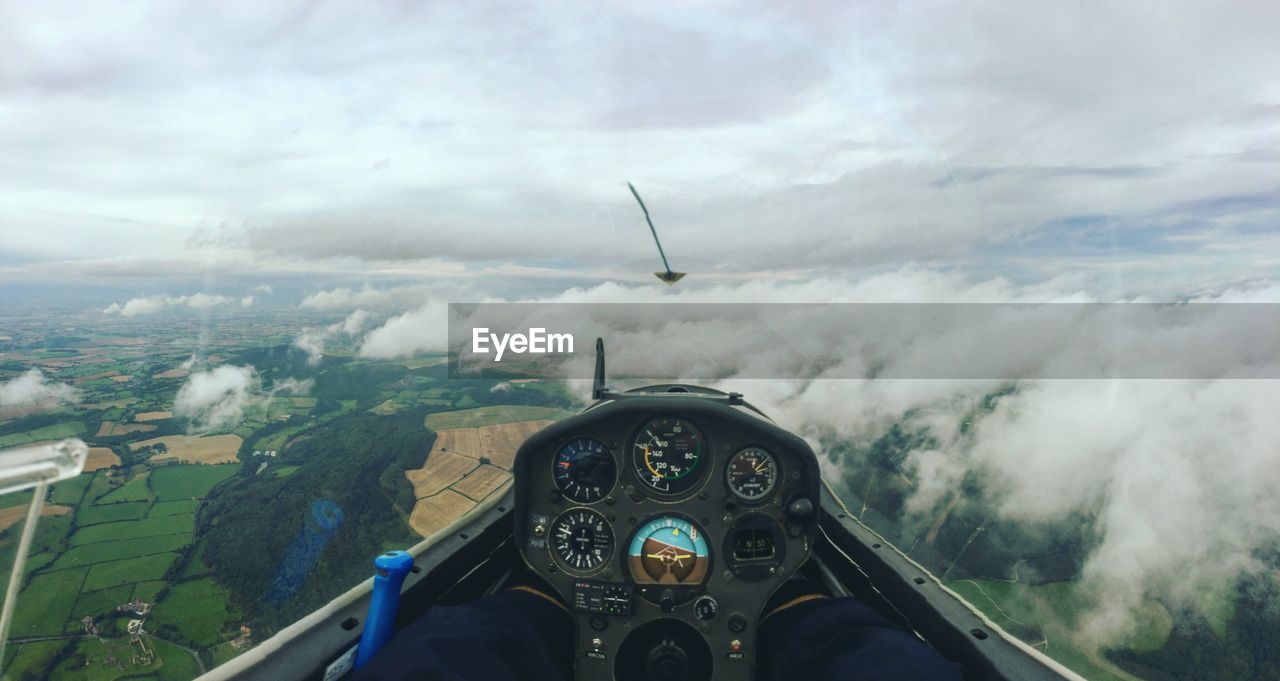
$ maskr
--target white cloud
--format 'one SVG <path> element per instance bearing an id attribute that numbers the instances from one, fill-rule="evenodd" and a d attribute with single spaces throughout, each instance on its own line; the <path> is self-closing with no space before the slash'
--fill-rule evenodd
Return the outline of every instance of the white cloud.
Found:
<path id="1" fill-rule="evenodd" d="M 197 310 L 202 310 L 233 303 L 234 299 L 225 296 L 208 294 L 201 292 L 190 295 L 177 296 L 161 295 L 132 298 L 122 305 L 113 303 L 103 310 L 103 314 L 119 314 L 126 317 L 155 314 L 169 308 L 186 307 Z M 242 299 L 241 306 L 248 307 Z M 246 299 L 252 304 L 252 296 Z"/>
<path id="2" fill-rule="evenodd" d="M 290 378 L 276 381 L 270 390 L 263 391 L 261 378 L 254 367 L 225 365 L 192 374 L 178 391 L 174 404 L 174 415 L 189 420 L 189 430 L 193 433 L 205 433 L 232 428 L 239 424 L 247 409 L 265 406 L 277 393 L 305 394 L 312 385 L 312 380 L 300 381 Z"/>
<path id="3" fill-rule="evenodd" d="M 254 304 L 255 297 L 253 295 L 249 295 L 244 297 L 240 299 L 240 306 L 243 308 L 248 308 Z"/>
<path id="4" fill-rule="evenodd" d="M 303 350 L 308 356 L 308 364 L 313 366 L 318 365 L 322 358 L 326 343 L 335 335 L 341 333 L 354 338 L 360 335 L 365 329 L 370 320 L 371 314 L 365 310 L 356 310 L 350 314 L 342 321 L 321 328 L 309 327 L 303 329 L 294 339 L 292 345 L 297 348 Z"/>
<path id="5" fill-rule="evenodd" d="M 358 351 L 359 356 L 370 358 L 392 358 L 407 357 L 426 352 L 443 352 L 447 344 L 447 311 L 444 303 L 429 303 L 419 308 L 393 317 L 366 335 Z"/>
<path id="6" fill-rule="evenodd" d="M 306 297 L 300 305 L 301 308 L 318 311 L 333 311 L 359 309 L 401 312 L 418 307 L 432 299 L 455 298 L 467 290 L 463 287 L 437 283 L 380 287 L 366 285 L 359 289 L 341 287 L 317 292 Z"/>
<path id="7" fill-rule="evenodd" d="M 0 383 L 0 407 L 9 410 L 24 408 L 47 409 L 61 404 L 77 402 L 81 394 L 73 386 L 48 380 L 39 369 L 33 368 L 19 376 L 6 382 Z"/>

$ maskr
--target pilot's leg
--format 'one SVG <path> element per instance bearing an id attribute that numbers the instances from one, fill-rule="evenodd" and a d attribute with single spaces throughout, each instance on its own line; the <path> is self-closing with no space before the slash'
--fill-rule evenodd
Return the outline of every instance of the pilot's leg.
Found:
<path id="1" fill-rule="evenodd" d="M 534 586 L 518 585 L 502 592 L 459 606 L 437 606 L 399 632 L 354 678 L 359 681 L 379 680 L 488 681 L 499 679 L 545 681 L 570 678 L 573 632 L 572 618 L 560 603 Z"/>
<path id="2" fill-rule="evenodd" d="M 811 591 L 794 595 L 768 612 L 761 624 L 758 639 L 760 649 L 758 681 L 784 681 L 790 679 L 822 679 L 832 681 L 865 681 L 880 680 L 911 681 L 959 681 L 963 678 L 960 666 L 945 659 L 935 650 L 908 632 L 897 627 L 854 598 L 831 598 Z"/>

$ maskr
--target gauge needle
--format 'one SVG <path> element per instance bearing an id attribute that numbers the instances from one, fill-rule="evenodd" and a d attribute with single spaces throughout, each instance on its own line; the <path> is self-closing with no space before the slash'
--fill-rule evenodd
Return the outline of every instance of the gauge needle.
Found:
<path id="1" fill-rule="evenodd" d="M 692 558 L 692 554 L 678 554 L 673 556 L 660 554 L 646 554 L 646 558 L 656 559 L 666 561 L 674 561 Z"/>

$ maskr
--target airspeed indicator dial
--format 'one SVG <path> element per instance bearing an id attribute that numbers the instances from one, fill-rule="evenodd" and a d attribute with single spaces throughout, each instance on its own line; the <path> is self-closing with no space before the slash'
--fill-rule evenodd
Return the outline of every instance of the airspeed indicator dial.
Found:
<path id="1" fill-rule="evenodd" d="M 758 447 L 749 447 L 738 452 L 730 459 L 726 471 L 727 483 L 732 493 L 740 499 L 749 502 L 761 500 L 770 494 L 776 485 L 778 477 L 778 465 L 774 457 L 765 450 Z"/>
<path id="2" fill-rule="evenodd" d="M 654 492 L 663 495 L 675 496 L 688 492 L 694 488 L 702 478 L 703 462 L 705 446 L 701 435 L 690 422 L 676 418 L 658 418 L 647 422 L 639 431 L 633 442 L 631 455 L 635 471 L 640 480 Z"/>
<path id="3" fill-rule="evenodd" d="M 573 573 L 584 574 L 592 572 L 602 567 L 612 555 L 614 540 L 612 530 L 607 520 L 598 512 L 585 508 L 574 508 L 563 513 L 553 521 L 550 532 L 550 544 L 555 556 L 564 568 Z"/>

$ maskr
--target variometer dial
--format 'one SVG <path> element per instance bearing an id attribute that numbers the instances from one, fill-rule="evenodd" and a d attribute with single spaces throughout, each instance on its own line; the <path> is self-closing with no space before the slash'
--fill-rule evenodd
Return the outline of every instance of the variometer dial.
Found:
<path id="1" fill-rule="evenodd" d="M 770 494 L 776 485 L 778 477 L 778 465 L 776 459 L 765 450 L 758 447 L 749 447 L 738 452 L 730 459 L 726 469 L 726 480 L 731 492 L 741 500 L 749 502 L 761 500 Z"/>
<path id="2" fill-rule="evenodd" d="M 658 418 L 648 422 L 639 431 L 632 445 L 632 459 L 635 471 L 641 481 L 654 491 L 664 495 L 678 495 L 693 489 L 701 478 L 705 445 L 702 436 L 692 424 L 682 419 L 672 418 Z"/>
<path id="3" fill-rule="evenodd" d="M 550 543 L 554 554 L 561 564 L 570 571 L 582 574 L 595 571 L 605 564 L 612 555 L 614 539 L 612 530 L 608 522 L 601 514 L 587 508 L 574 508 L 563 513 L 553 521 L 550 533 Z"/>
<path id="4" fill-rule="evenodd" d="M 563 495 L 576 502 L 589 504 L 600 500 L 611 491 L 616 475 L 616 465 L 613 456 L 602 442 L 589 438 L 577 438 L 566 443 L 558 450 L 553 464 L 555 483 Z"/>

